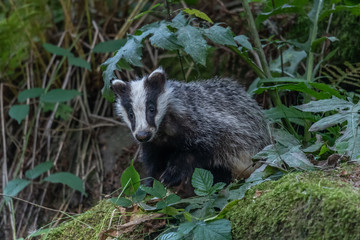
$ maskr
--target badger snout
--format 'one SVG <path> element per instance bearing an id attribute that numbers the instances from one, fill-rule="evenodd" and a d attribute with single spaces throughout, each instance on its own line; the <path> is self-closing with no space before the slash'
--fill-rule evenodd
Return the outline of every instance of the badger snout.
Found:
<path id="1" fill-rule="evenodd" d="M 146 142 L 150 140 L 152 136 L 152 133 L 149 131 L 141 131 L 137 132 L 135 136 L 138 141 L 141 142 Z"/>

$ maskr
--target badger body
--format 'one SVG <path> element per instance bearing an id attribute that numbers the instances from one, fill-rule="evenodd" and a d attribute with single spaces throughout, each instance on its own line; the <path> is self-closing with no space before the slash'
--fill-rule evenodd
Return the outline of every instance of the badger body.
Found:
<path id="1" fill-rule="evenodd" d="M 250 158 L 269 143 L 269 137 L 265 120 L 258 104 L 235 82 L 229 79 L 216 79 L 186 83 L 168 80 L 163 70 L 159 68 L 146 77 L 130 82 L 119 80 L 112 80 L 112 88 L 116 96 L 115 107 L 116 114 L 120 116 L 131 130 L 134 138 L 139 143 L 140 151 L 140 156 L 149 176 L 159 180 L 169 187 L 176 186 L 180 184 L 190 185 L 192 175 L 195 168 L 202 168 L 211 171 L 214 176 L 214 182 L 223 182 L 228 183 L 234 178 L 247 178 L 256 168 Z"/>

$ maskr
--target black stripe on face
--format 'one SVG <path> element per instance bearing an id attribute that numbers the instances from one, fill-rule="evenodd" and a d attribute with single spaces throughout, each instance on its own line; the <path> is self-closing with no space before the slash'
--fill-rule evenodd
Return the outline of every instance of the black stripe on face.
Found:
<path id="1" fill-rule="evenodd" d="M 120 98 L 121 103 L 126 110 L 128 118 L 131 124 L 131 130 L 134 131 L 135 129 L 135 121 L 136 123 L 135 115 L 133 111 L 132 105 L 132 101 L 130 95 L 131 91 L 130 86 L 130 84 L 126 82 L 127 83 L 124 82 L 120 84 L 116 84 L 112 85 L 112 88 L 117 98 Z"/>
<path id="2" fill-rule="evenodd" d="M 159 96 L 164 90 L 165 80 L 165 75 L 162 73 L 158 72 L 153 74 L 145 80 L 144 85 L 145 88 L 147 93 L 146 106 L 146 119 L 149 125 L 156 128 L 155 117 L 157 113 L 157 100 Z"/>

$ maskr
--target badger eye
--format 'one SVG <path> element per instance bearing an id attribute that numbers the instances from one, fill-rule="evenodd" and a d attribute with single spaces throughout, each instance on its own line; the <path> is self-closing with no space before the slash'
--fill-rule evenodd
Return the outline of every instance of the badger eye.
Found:
<path id="1" fill-rule="evenodd" d="M 132 119 L 130 120 L 134 119 L 134 114 L 132 110 L 130 109 L 128 114 L 130 119 Z"/>
<path id="2" fill-rule="evenodd" d="M 148 110 L 150 113 L 154 113 L 155 111 L 155 107 L 152 105 L 151 104 L 148 108 Z"/>

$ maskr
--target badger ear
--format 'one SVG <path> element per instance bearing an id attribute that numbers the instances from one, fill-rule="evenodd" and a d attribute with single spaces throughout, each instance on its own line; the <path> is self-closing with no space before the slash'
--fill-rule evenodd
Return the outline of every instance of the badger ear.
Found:
<path id="1" fill-rule="evenodd" d="M 113 92 L 117 95 L 121 95 L 126 92 L 128 87 L 126 83 L 126 82 L 123 81 L 119 79 L 115 79 L 111 81 L 111 88 Z"/>
<path id="2" fill-rule="evenodd" d="M 147 77 L 145 81 L 146 85 L 152 88 L 161 89 L 163 91 L 166 80 L 166 75 L 164 71 L 160 66 L 159 68 L 155 70 Z"/>

